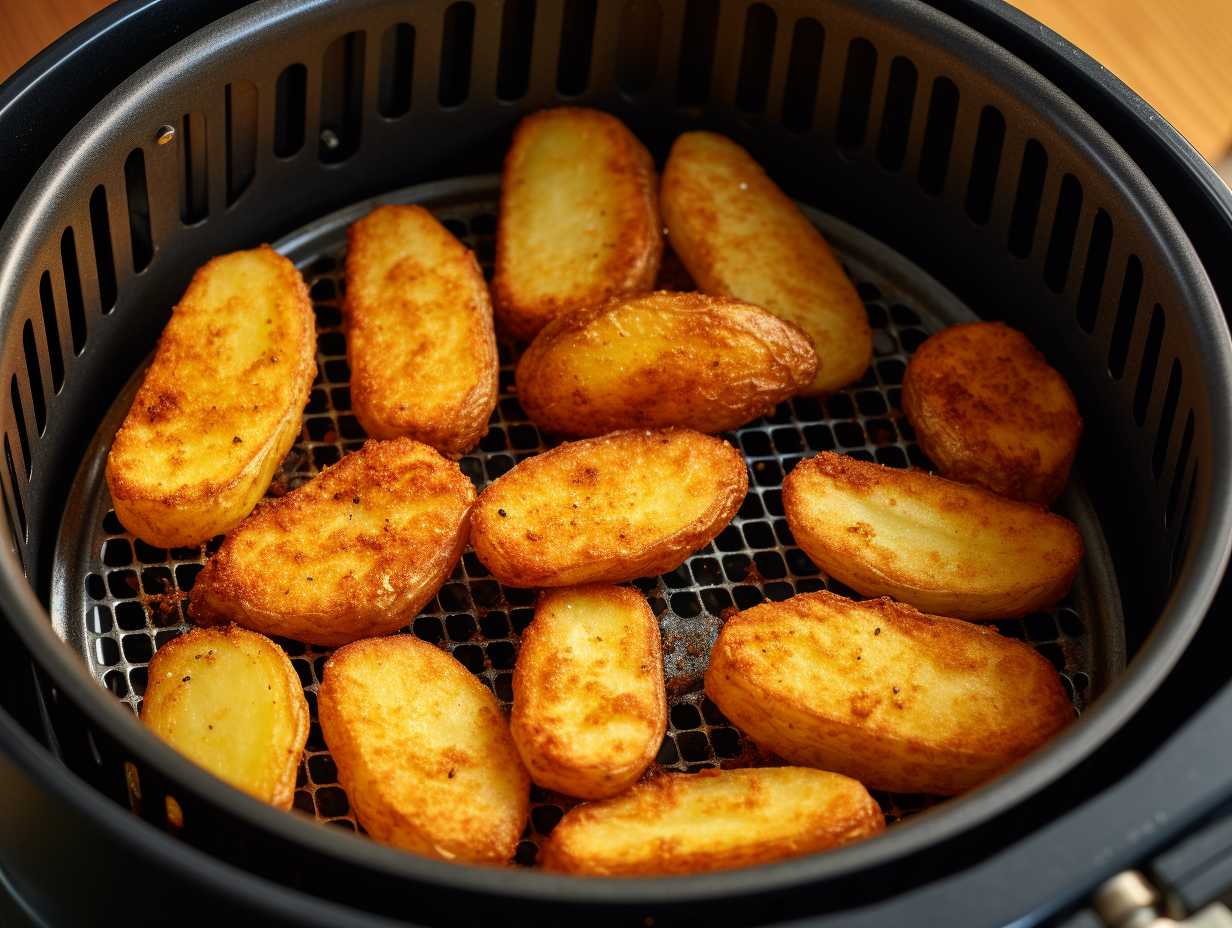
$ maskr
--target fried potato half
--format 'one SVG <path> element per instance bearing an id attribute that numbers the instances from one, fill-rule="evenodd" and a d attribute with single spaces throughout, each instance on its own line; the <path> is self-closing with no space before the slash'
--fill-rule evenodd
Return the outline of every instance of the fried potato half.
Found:
<path id="1" fill-rule="evenodd" d="M 666 727 L 666 705 L 659 625 L 644 596 L 635 589 L 607 586 L 585 586 L 547 592 L 539 600 L 532 623 L 524 630 L 513 678 L 512 736 L 532 778 L 538 785 L 587 800 L 616 796 L 637 781 L 659 751 Z"/>
<path id="2" fill-rule="evenodd" d="M 551 318 L 616 296 L 649 290 L 656 278 L 663 246 L 653 162 L 647 150 L 617 118 L 591 108 L 561 107 L 533 113 L 519 123 L 504 163 L 492 290 L 498 325 L 511 337 L 529 341 Z"/>
<path id="3" fill-rule="evenodd" d="M 995 629 L 923 613 L 887 598 L 858 603 L 822 590 L 751 608 L 732 617 L 720 631 L 705 679 L 706 694 L 736 726 L 744 730 L 758 745 L 793 763 L 845 773 L 874 789 L 954 796 L 987 781 L 1028 755 L 1073 720 L 1075 714 L 1052 664 L 1025 644 L 1000 635 Z"/>
<path id="4" fill-rule="evenodd" d="M 1075 399 L 1066 382 L 1022 333 L 1001 323 L 980 322 L 950 327 L 928 338 L 912 355 L 903 380 L 902 404 L 923 451 L 945 476 L 964 482 L 976 483 L 1004 496 L 1050 505 L 1064 490 L 1083 427 Z"/>
<path id="5" fill-rule="evenodd" d="M 669 774 L 655 777 L 612 799 L 580 805 L 566 813 L 543 846 L 539 861 L 545 869 L 581 875 L 616 877 L 678 875 L 751 866 L 829 849 L 877 834 L 884 829 L 884 817 L 878 805 L 859 782 L 839 774 L 793 767 L 701 771 L 694 774 Z"/>
<path id="6" fill-rule="evenodd" d="M 314 315 L 304 281 L 292 263 L 266 246 L 213 258 L 197 271 L 162 334 L 153 360 L 109 451 L 105 474 L 117 517 L 128 530 L 146 542 L 159 547 L 192 546 L 230 529 L 247 515 L 262 496 L 301 429 L 301 416 L 316 372 Z"/>
<path id="7" fill-rule="evenodd" d="M 476 496 L 473 486 L 457 465 L 427 446 L 404 438 L 383 442 L 371 441 L 286 496 L 267 502 L 230 533 L 196 579 L 191 594 L 190 617 L 201 625 L 233 621 L 262 632 L 332 647 L 366 637 L 389 633 L 405 625 L 438 590 L 455 566 L 466 543 L 469 509 Z"/>
<path id="8" fill-rule="evenodd" d="M 472 513 L 471 543 L 478 558 L 500 582 L 513 587 L 556 587 L 605 582 L 622 582 L 671 570 L 712 539 L 733 517 L 747 493 L 747 472 L 742 455 L 724 441 L 689 430 L 669 429 L 657 431 L 625 431 L 562 445 L 522 462 L 485 488 Z"/>
<path id="9" fill-rule="evenodd" d="M 372 438 L 411 437 L 456 458 L 472 448 L 486 432 L 497 397 L 498 361 L 487 285 L 474 255 L 425 209 L 414 205 L 381 206 L 348 228 L 345 299 L 352 408 L 361 425 Z"/>
<path id="10" fill-rule="evenodd" d="M 420 855 L 476 863 L 504 864 L 512 857 L 529 813 L 529 781 L 498 703 L 487 687 L 449 654 L 409 634 L 359 641 L 337 650 L 327 662 L 318 697 L 321 730 L 338 768 L 338 777 L 361 824 L 373 839 Z"/>
<path id="11" fill-rule="evenodd" d="M 151 659 L 140 719 L 163 740 L 197 764 L 238 789 L 281 809 L 291 808 L 298 767 L 309 731 L 309 711 L 300 681 L 286 653 L 265 636 L 234 626 L 224 628 L 191 630 L 161 646 Z"/>
<path id="12" fill-rule="evenodd" d="M 623 428 L 682 426 L 705 432 L 725 432 L 773 410 L 778 403 L 811 384 L 818 362 L 811 341 L 801 329 L 752 304 L 695 293 L 660 293 L 620 298 L 559 317 L 542 330 L 521 358 L 516 373 L 519 400 L 531 419 L 548 432 L 572 436 L 592 436 Z"/>
<path id="13" fill-rule="evenodd" d="M 863 302 L 819 231 L 744 149 L 725 137 L 710 132 L 688 132 L 676 139 L 664 169 L 661 187 L 662 208 L 672 247 L 703 292 L 752 302 L 801 327 L 813 340 L 820 363 L 808 393 L 832 392 L 862 377 L 872 357 L 871 334 Z"/>
<path id="14" fill-rule="evenodd" d="M 825 451 L 799 464 L 783 482 L 783 503 L 789 526 L 800 547 L 828 574 L 865 596 L 887 595 L 933 613 L 974 620 L 1017 617 L 1053 605 L 1069 590 L 1083 555 L 1083 543 L 1076 525 L 1035 505 L 1006 499 L 983 489 L 912 470 L 888 467 Z"/>

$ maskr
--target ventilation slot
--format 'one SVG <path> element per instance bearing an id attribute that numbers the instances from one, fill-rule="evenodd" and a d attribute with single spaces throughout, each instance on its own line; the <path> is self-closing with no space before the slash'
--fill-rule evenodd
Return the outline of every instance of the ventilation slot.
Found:
<path id="1" fill-rule="evenodd" d="M 985 106 L 982 110 L 974 149 L 965 205 L 966 212 L 973 221 L 981 225 L 989 221 L 1001 159 L 1006 129 L 1005 117 L 995 107 Z"/>
<path id="2" fill-rule="evenodd" d="M 124 171 L 132 249 L 133 269 L 135 273 L 141 273 L 149 264 L 153 255 L 153 245 L 150 222 L 150 217 L 144 154 L 143 149 L 137 148 L 131 152 L 125 162 Z"/>
<path id="3" fill-rule="evenodd" d="M 1145 421 L 1147 410 L 1152 393 L 1166 321 L 1162 308 L 1157 303 L 1153 309 L 1151 320 L 1136 383 L 1133 407 L 1134 418 L 1137 425 L 1142 426 Z"/>
<path id="4" fill-rule="evenodd" d="M 99 293 L 100 311 L 105 315 L 110 314 L 115 308 L 117 296 L 117 286 L 106 192 L 100 184 L 93 191 L 90 201 L 91 230 Z"/>
<path id="5" fill-rule="evenodd" d="M 473 4 L 460 2 L 451 5 L 446 11 L 443 23 L 441 59 L 438 92 L 438 100 L 441 106 L 447 107 L 460 105 L 468 97 L 473 46 L 475 14 Z"/>
<path id="6" fill-rule="evenodd" d="M 322 63 L 320 131 L 318 157 L 322 163 L 336 163 L 346 160 L 358 149 L 361 131 L 365 35 L 355 30 L 331 43 L 326 51 Z"/>
<path id="7" fill-rule="evenodd" d="M 1182 370 L 1179 360 L 1173 359 L 1159 425 L 1157 429 L 1152 464 L 1152 473 L 1156 480 L 1160 476 L 1172 433 L 1182 381 Z"/>
<path id="8" fill-rule="evenodd" d="M 23 405 L 21 399 L 17 381 L 17 375 L 13 374 L 10 381 L 11 401 L 17 427 L 23 466 L 27 479 L 32 475 L 32 461 L 29 436 L 27 431 Z M 15 488 L 16 484 L 15 474 L 13 475 Z M 24 533 L 24 516 L 23 518 L 23 535 Z"/>
<path id="9" fill-rule="evenodd" d="M 557 77 L 557 89 L 562 95 L 572 96 L 582 94 L 588 86 L 597 9 L 596 0 L 566 0 L 562 25 Z"/>
<path id="10" fill-rule="evenodd" d="M 182 124 L 182 164 L 183 172 L 180 195 L 180 213 L 183 225 L 192 225 L 206 218 L 208 214 L 208 178 L 206 124 L 204 115 L 197 113 L 183 115 Z"/>
<path id="11" fill-rule="evenodd" d="M 248 81 L 239 81 L 226 86 L 225 97 L 227 172 L 227 206 L 232 205 L 249 186 L 255 174 L 258 115 L 258 93 L 255 84 Z"/>
<path id="12" fill-rule="evenodd" d="M 1123 376 L 1130 339 L 1136 318 L 1143 280 L 1143 269 L 1140 259 L 1132 254 L 1128 260 L 1120 296 L 1117 315 L 1109 345 L 1109 373 L 1118 380 Z"/>
<path id="13" fill-rule="evenodd" d="M 1065 174 L 1059 192 L 1051 237 L 1045 261 L 1044 279 L 1048 287 L 1056 294 L 1064 290 L 1072 258 L 1077 225 L 1083 202 L 1083 190 L 1078 180 L 1072 174 Z"/>
<path id="14" fill-rule="evenodd" d="M 87 334 L 83 294 L 73 227 L 67 227 L 62 235 L 61 242 L 61 256 L 74 355 L 79 356 L 84 349 Z"/>
<path id="15" fill-rule="evenodd" d="M 13 489 L 12 496 L 20 529 L 20 539 L 24 543 L 28 538 L 26 515 L 18 486 L 17 474 L 14 464 L 10 440 L 7 432 L 4 436 L 4 445 L 5 457 L 11 485 Z"/>
<path id="16" fill-rule="evenodd" d="M 918 80 L 917 69 L 911 61 L 901 56 L 892 59 L 877 151 L 878 160 L 887 170 L 898 171 L 903 167 L 914 106 Z"/>
<path id="17" fill-rule="evenodd" d="M 505 0 L 502 18 L 497 87 L 497 98 L 513 101 L 522 98 L 528 90 L 536 6 L 535 0 Z"/>
<path id="18" fill-rule="evenodd" d="M 949 164 L 959 100 L 958 87 L 947 77 L 940 77 L 934 80 L 920 158 L 918 174 L 919 184 L 924 191 L 933 195 L 940 194 L 944 187 Z"/>
<path id="19" fill-rule="evenodd" d="M 617 83 L 624 92 L 631 95 L 643 94 L 653 86 L 658 68 L 660 34 L 662 27 L 662 12 L 658 0 L 628 0 L 623 7 L 619 35 Z"/>
<path id="20" fill-rule="evenodd" d="M 861 37 L 850 41 L 835 131 L 836 144 L 842 149 L 852 150 L 860 147 L 863 143 L 867 125 L 872 85 L 876 69 L 877 53 L 871 42 Z"/>
<path id="21" fill-rule="evenodd" d="M 1094 330 L 1102 293 L 1112 243 L 1112 224 L 1109 216 L 1101 207 L 1094 218 L 1076 309 L 1076 319 L 1081 328 L 1089 334 Z"/>
<path id="22" fill-rule="evenodd" d="M 704 105 L 709 98 L 710 85 L 714 61 L 718 22 L 718 0 L 687 0 L 682 28 L 677 89 L 677 104 L 685 107 Z"/>
<path id="23" fill-rule="evenodd" d="M 63 385 L 65 370 L 54 298 L 50 273 L 45 271 L 40 280 L 40 297 L 44 334 L 47 341 L 52 382 L 52 392 L 58 395 Z M 34 338 L 31 334 L 31 346 Z"/>
<path id="24" fill-rule="evenodd" d="M 795 23 L 789 57 L 782 108 L 782 121 L 784 126 L 792 131 L 803 132 L 811 128 L 818 90 L 818 85 L 824 45 L 824 29 L 815 19 L 803 18 Z"/>
<path id="25" fill-rule="evenodd" d="M 737 108 L 749 113 L 760 113 L 765 109 L 776 34 L 777 18 L 772 9 L 763 3 L 756 3 L 749 8 L 746 16 L 742 51 L 736 97 Z"/>
<path id="26" fill-rule="evenodd" d="M 32 324 L 28 318 L 23 326 L 23 343 L 28 381 L 30 387 L 37 435 L 41 437 L 45 432 L 47 408 L 43 382 Z"/>
<path id="27" fill-rule="evenodd" d="M 1195 464 L 1190 480 L 1185 504 L 1179 524 L 1171 565 L 1171 576 L 1175 577 L 1188 547 L 1190 518 L 1193 506 L 1200 468 Z"/>
<path id="28" fill-rule="evenodd" d="M 1012 211 L 1008 245 L 1011 254 L 1019 258 L 1024 258 L 1030 253 L 1033 243 L 1047 167 L 1047 155 L 1042 145 L 1034 139 L 1030 139 L 1025 147 L 1015 200 Z"/>
<path id="29" fill-rule="evenodd" d="M 389 28 L 382 36 L 378 101 L 378 110 L 381 116 L 391 119 L 403 116 L 410 111 L 414 60 L 415 29 L 407 23 L 399 23 Z"/>
<path id="30" fill-rule="evenodd" d="M 307 70 L 303 64 L 293 64 L 284 69 L 277 81 L 275 91 L 275 119 L 274 150 L 276 157 L 285 158 L 293 156 L 303 148 L 305 137 Z"/>
<path id="31" fill-rule="evenodd" d="M 1193 411 L 1191 409 L 1187 416 L 1177 460 L 1169 492 L 1167 508 L 1167 519 L 1170 520 L 1174 516 L 1193 441 L 1195 420 Z"/>

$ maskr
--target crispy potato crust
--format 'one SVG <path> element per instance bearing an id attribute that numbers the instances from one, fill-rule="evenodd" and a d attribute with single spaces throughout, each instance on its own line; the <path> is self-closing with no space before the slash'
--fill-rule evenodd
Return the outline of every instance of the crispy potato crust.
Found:
<path id="1" fill-rule="evenodd" d="M 877 834 L 884 829 L 884 815 L 861 783 L 834 773 L 791 767 L 778 767 L 661 775 L 639 784 L 615 799 L 579 805 L 565 814 L 542 849 L 539 860 L 545 869 L 581 875 L 616 877 L 677 875 L 747 867 L 833 848 Z"/>
<path id="2" fill-rule="evenodd" d="M 297 772 L 309 730 L 309 710 L 298 675 L 284 651 L 262 635 L 234 626 L 213 629 L 193 629 L 159 647 L 149 664 L 147 685 L 141 709 L 141 721 L 171 746 L 227 783 L 278 808 L 291 808 Z"/>
<path id="3" fill-rule="evenodd" d="M 663 246 L 653 162 L 647 150 L 617 118 L 596 110 L 562 106 L 533 114 L 520 121 L 504 163 L 492 294 L 499 327 L 510 337 L 528 341 L 553 317 L 617 296 L 649 290 L 656 278 Z"/>
<path id="4" fill-rule="evenodd" d="M 819 231 L 743 148 L 719 134 L 689 131 L 676 139 L 665 167 L 661 187 L 662 208 L 672 247 L 702 291 L 713 295 L 735 297 L 764 307 L 779 317 L 798 325 L 813 339 L 820 364 L 808 393 L 828 393 L 862 377 L 872 357 L 871 335 L 863 302 Z"/>
<path id="5" fill-rule="evenodd" d="M 365 637 L 389 633 L 405 625 L 438 590 L 459 560 L 467 538 L 469 509 L 476 496 L 473 486 L 457 465 L 423 444 L 405 438 L 382 442 L 371 441 L 287 496 L 266 502 L 230 534 L 196 579 L 191 595 L 190 617 L 201 625 L 234 621 L 261 632 L 333 647 Z"/>
<path id="6" fill-rule="evenodd" d="M 617 583 L 670 571 L 710 540 L 732 519 L 747 491 L 747 472 L 742 455 L 722 440 L 681 428 L 656 431 L 625 431 L 562 445 L 522 462 L 484 489 L 472 513 L 471 543 L 478 558 L 500 582 L 513 587 L 555 587 L 604 582 Z"/>
<path id="7" fill-rule="evenodd" d="M 1004 496 L 1050 505 L 1063 491 L 1079 442 L 1083 425 L 1074 396 L 1065 381 L 1023 334 L 1003 324 L 983 322 L 951 327 L 927 339 L 912 356 L 903 379 L 902 404 L 923 451 L 946 477 L 965 482 L 976 483 Z"/>
<path id="8" fill-rule="evenodd" d="M 321 730 L 338 768 L 339 779 L 361 824 L 372 839 L 422 855 L 474 863 L 503 864 L 511 859 L 529 814 L 529 779 L 510 736 L 508 724 L 493 694 L 470 672 L 447 653 L 409 634 L 355 642 L 336 651 L 328 661 L 318 695 Z"/>
<path id="9" fill-rule="evenodd" d="M 118 518 L 130 532 L 158 547 L 192 546 L 230 529 L 248 514 L 267 489 L 275 471 L 299 434 L 302 413 L 316 372 L 314 315 L 304 281 L 292 263 L 266 246 L 215 257 L 197 271 L 159 339 L 155 355 L 109 452 L 105 474 Z"/>
<path id="10" fill-rule="evenodd" d="M 778 403 L 811 384 L 818 362 L 810 339 L 801 329 L 752 304 L 695 293 L 659 293 L 619 298 L 557 318 L 541 331 L 519 361 L 516 374 L 519 400 L 530 418 L 546 431 L 571 436 L 594 436 L 618 429 L 680 426 L 713 433 L 732 429 L 773 410 Z"/>
<path id="11" fill-rule="evenodd" d="M 888 595 L 930 612 L 972 620 L 1018 617 L 1054 604 L 1069 590 L 1083 555 L 1083 542 L 1075 524 L 1036 505 L 1006 499 L 983 489 L 912 470 L 896 469 L 825 451 L 797 466 L 783 482 L 783 504 L 790 529 L 802 549 L 830 575 L 865 596 Z"/>
<path id="12" fill-rule="evenodd" d="M 513 679 L 514 700 L 510 726 L 513 738 L 534 782 L 549 789 L 587 799 L 607 798 L 625 790 L 640 777 L 660 749 L 666 725 L 666 705 L 659 625 L 644 596 L 634 589 L 608 586 L 586 586 L 547 592 L 540 597 L 534 619 L 523 633 Z"/>
<path id="13" fill-rule="evenodd" d="M 346 267 L 346 317 L 353 411 L 368 434 L 381 439 L 405 436 L 421 441 L 454 458 L 466 453 L 485 435 L 497 395 L 498 365 L 491 306 L 483 274 L 473 254 L 427 211 L 416 205 L 382 205 L 349 228 Z"/>
<path id="14" fill-rule="evenodd" d="M 995 629 L 926 614 L 886 598 L 858 603 L 823 591 L 756 606 L 729 619 L 713 648 L 705 682 L 706 693 L 730 720 L 762 747 L 793 763 L 841 772 L 879 790 L 954 795 L 987 781 L 1025 757 L 1075 718 L 1053 665 L 1025 644 L 999 635 Z"/>

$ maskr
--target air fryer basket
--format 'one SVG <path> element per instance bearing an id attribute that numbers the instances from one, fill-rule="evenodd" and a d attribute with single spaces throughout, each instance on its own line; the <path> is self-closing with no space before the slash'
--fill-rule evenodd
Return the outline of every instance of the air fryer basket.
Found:
<path id="1" fill-rule="evenodd" d="M 1181 229 L 1144 177 L 1100 129 L 1039 76 L 955 22 L 910 0 L 747 3 L 742 0 L 508 0 L 504 3 L 356 1 L 255 3 L 180 43 L 109 95 L 46 162 L 0 233 L 0 373 L 10 392 L 0 411 L 5 457 L 0 479 L 13 547 L 0 552 L 0 589 L 7 615 L 51 678 L 53 711 L 78 720 L 89 776 L 162 828 L 165 792 L 184 806 L 184 839 L 285 882 L 343 898 L 389 876 L 442 893 L 407 910 L 441 916 L 453 895 L 653 906 L 737 896 L 879 865 L 989 819 L 1065 772 L 1115 730 L 1158 683 L 1202 618 L 1227 559 L 1229 443 L 1229 339 L 1215 297 Z M 621 116 L 661 160 L 675 134 L 696 127 L 717 128 L 743 143 L 832 236 L 868 303 L 880 345 L 863 382 L 825 403 L 798 400 L 732 437 L 751 456 L 753 491 L 734 526 L 675 574 L 644 581 L 664 623 L 675 710 L 660 763 L 686 770 L 741 752 L 739 736 L 702 701 L 695 677 L 723 610 L 825 583 L 793 546 L 775 499 L 783 468 L 830 445 L 895 464 L 920 463 L 896 401 L 902 362 L 926 331 L 970 315 L 1006 320 L 1027 332 L 1073 385 L 1088 424 L 1068 512 L 1081 522 L 1090 552 L 1076 594 L 1057 611 L 1004 627 L 1034 642 L 1066 673 L 1084 717 L 1050 747 L 999 781 L 859 847 L 720 877 L 610 883 L 455 867 L 406 855 L 270 810 L 227 789 L 149 737 L 99 682 L 136 707 L 150 651 L 182 626 L 179 600 L 204 552 L 151 550 L 129 538 L 109 514 L 100 469 L 130 381 L 193 269 L 213 254 L 274 240 L 306 270 L 318 308 L 321 367 L 300 445 L 283 473 L 292 484 L 362 440 L 347 407 L 344 337 L 338 327 L 340 231 L 371 195 L 430 204 L 483 254 L 490 247 L 496 170 L 515 121 L 527 112 L 563 102 L 600 106 Z M 497 587 L 470 556 L 413 631 L 444 643 L 502 696 L 530 601 Z M 484 445 L 462 465 L 478 480 L 489 479 L 541 445 L 513 397 L 505 348 L 501 404 Z M 354 829 L 315 731 L 300 791 L 302 807 Z M 321 655 L 288 643 L 307 687 L 315 687 Z M 539 796 L 535 831 L 550 829 L 560 797 Z M 923 800 L 883 797 L 892 818 Z"/>

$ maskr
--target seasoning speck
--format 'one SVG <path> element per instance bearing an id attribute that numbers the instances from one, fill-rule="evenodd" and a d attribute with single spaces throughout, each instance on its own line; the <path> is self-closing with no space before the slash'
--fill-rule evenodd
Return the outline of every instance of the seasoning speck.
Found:
<path id="1" fill-rule="evenodd" d="M 242 437 L 238 436 L 233 436 L 232 441 L 233 444 L 238 444 L 242 443 Z"/>
<path id="2" fill-rule="evenodd" d="M 498 510 L 498 515 L 503 518 L 507 517 L 507 512 L 502 508 Z"/>
<path id="3" fill-rule="evenodd" d="M 358 496 L 354 496 L 351 501 L 353 504 L 357 505 L 360 503 L 360 499 Z"/>
<path id="4" fill-rule="evenodd" d="M 186 675 L 182 678 L 182 682 L 188 683 L 191 679 L 191 675 Z"/>
<path id="5" fill-rule="evenodd" d="M 874 631 L 874 636 L 879 636 L 881 632 L 881 628 L 880 627 L 876 627 Z"/>

